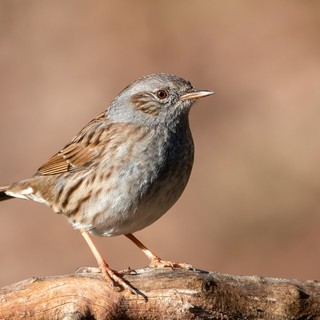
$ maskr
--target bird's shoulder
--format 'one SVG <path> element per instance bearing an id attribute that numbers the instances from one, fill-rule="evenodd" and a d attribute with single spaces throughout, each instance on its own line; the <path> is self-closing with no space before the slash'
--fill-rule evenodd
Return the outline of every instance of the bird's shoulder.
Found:
<path id="1" fill-rule="evenodd" d="M 89 166 L 100 153 L 104 145 L 103 141 L 105 141 L 112 124 L 105 116 L 105 111 L 89 122 L 67 145 L 54 155 L 38 169 L 36 175 L 52 175 L 65 173 L 83 167 Z"/>

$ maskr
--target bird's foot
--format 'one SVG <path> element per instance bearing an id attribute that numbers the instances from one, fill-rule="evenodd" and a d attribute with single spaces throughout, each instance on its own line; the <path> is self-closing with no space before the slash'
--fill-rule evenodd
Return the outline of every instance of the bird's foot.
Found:
<path id="1" fill-rule="evenodd" d="M 138 291 L 134 288 L 119 275 L 120 274 L 129 274 L 129 271 L 128 273 L 120 272 L 119 273 L 113 270 L 104 262 L 105 263 L 102 263 L 100 267 L 81 267 L 76 270 L 76 273 L 102 273 L 107 281 L 112 285 L 112 286 L 117 285 L 130 292 L 134 294 L 138 294 Z"/>
<path id="2" fill-rule="evenodd" d="M 132 293 L 137 294 L 138 294 L 138 291 L 134 288 L 127 282 L 116 272 L 110 268 L 106 262 L 102 257 L 94 243 L 88 231 L 82 230 L 81 233 L 91 250 L 97 261 L 100 271 L 104 276 L 108 282 L 112 284 L 113 286 L 116 284 Z M 94 268 L 88 268 L 87 270 L 92 271 L 90 272 L 97 270 Z"/>
<path id="3" fill-rule="evenodd" d="M 117 284 L 121 286 L 123 288 L 134 294 L 137 294 L 138 296 L 138 291 L 134 288 L 127 282 L 115 271 L 110 268 L 107 263 L 103 260 L 101 264 L 100 263 L 100 268 L 102 273 L 109 282 L 111 280 L 112 285 Z"/>

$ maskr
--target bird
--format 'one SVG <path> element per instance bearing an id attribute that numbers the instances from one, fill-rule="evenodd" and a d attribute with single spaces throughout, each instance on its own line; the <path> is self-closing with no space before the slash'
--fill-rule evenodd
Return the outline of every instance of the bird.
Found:
<path id="1" fill-rule="evenodd" d="M 194 158 L 194 145 L 189 125 L 189 112 L 194 102 L 201 98 L 212 95 L 214 91 L 194 89 L 189 81 L 175 75 L 166 73 L 156 73 L 139 78 L 120 92 L 105 110 L 92 120 L 63 148 L 42 165 L 31 178 L 0 187 L 0 201 L 16 198 L 31 200 L 47 205 L 56 213 L 63 215 L 74 228 L 80 231 L 92 252 L 102 273 L 109 282 L 135 293 L 135 289 L 107 264 L 95 245 L 91 235 L 97 235 L 106 237 L 124 235 L 139 247 L 150 260 L 150 266 L 179 268 L 187 265 L 163 260 L 138 240 L 133 234 L 155 222 L 173 206 L 183 192 L 189 180 Z"/>

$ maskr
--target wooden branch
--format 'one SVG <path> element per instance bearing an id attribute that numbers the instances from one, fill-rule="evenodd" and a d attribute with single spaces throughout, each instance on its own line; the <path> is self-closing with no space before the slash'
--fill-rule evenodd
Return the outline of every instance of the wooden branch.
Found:
<path id="1" fill-rule="evenodd" d="M 41 278 L 34 278 L 17 283 L 1 289 L 0 294 L 0 319 L 62 319 L 66 320 L 103 319 L 236 319 L 320 319 L 320 284 L 316 281 L 304 281 L 277 279 L 254 276 L 236 276 L 198 270 L 193 271 L 185 270 L 155 269 L 145 268 L 123 277 L 141 291 L 141 295 L 135 295 L 108 284 L 100 274 L 76 274 L 72 275 Z"/>

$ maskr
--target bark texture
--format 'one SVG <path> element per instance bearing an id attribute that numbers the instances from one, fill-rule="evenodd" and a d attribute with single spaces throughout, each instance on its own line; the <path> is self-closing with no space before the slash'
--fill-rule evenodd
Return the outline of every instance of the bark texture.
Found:
<path id="1" fill-rule="evenodd" d="M 298 319 L 320 319 L 320 284 L 316 281 L 303 281 L 268 278 L 256 276 L 239 276 L 222 274 L 200 270 L 186 270 L 154 269 L 139 269 L 123 277 L 140 291 L 141 295 L 134 295 L 117 287 L 113 287 L 99 274 L 80 274 L 30 279 L 2 288 L 0 292 L 0 319 L 62 319 L 66 320 L 95 319 L 196 319 Z"/>

